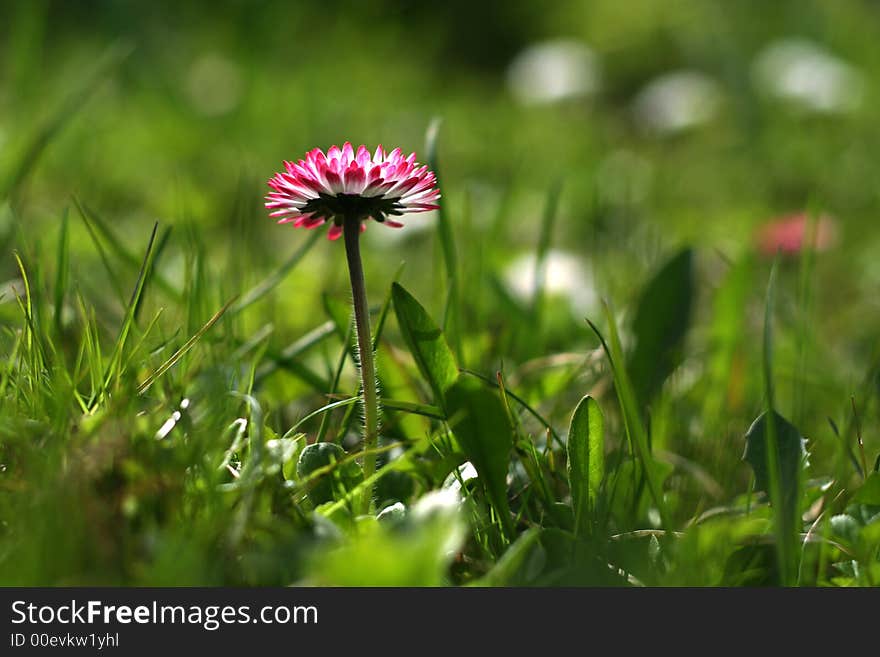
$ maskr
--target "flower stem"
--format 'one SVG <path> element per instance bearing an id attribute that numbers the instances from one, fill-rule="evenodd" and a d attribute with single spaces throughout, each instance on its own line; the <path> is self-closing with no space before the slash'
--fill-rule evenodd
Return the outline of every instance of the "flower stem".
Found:
<path id="1" fill-rule="evenodd" d="M 353 300 L 360 367 L 364 412 L 364 443 L 363 472 L 365 481 L 370 479 L 375 472 L 376 458 L 375 449 L 378 443 L 379 408 L 377 387 L 368 304 L 359 247 L 361 219 L 357 217 L 345 217 L 343 227 L 343 232 Z M 373 496 L 372 485 L 361 502 L 360 512 L 364 513 L 368 512 Z"/>

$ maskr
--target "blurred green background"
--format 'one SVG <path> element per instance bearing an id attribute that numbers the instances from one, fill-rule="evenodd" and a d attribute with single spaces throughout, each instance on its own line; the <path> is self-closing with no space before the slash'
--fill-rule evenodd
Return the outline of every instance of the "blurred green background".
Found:
<path id="1" fill-rule="evenodd" d="M 1 3 L 0 170 L 17 184 L 10 211 L 0 215 L 0 234 L 9 246 L 16 228 L 26 243 L 52 242 L 62 212 L 74 196 L 113 225 L 130 249 L 140 251 L 154 221 L 173 228 L 167 276 L 181 280 L 187 234 L 198 233 L 227 296 L 262 278 L 267 266 L 282 261 L 306 236 L 274 226 L 261 206 L 266 180 L 288 159 L 347 140 L 424 152 L 425 131 L 433 118 L 441 118 L 440 155 L 444 203 L 458 232 L 485 243 L 484 256 L 499 272 L 517 256 L 535 251 L 547 187 L 561 180 L 563 191 L 554 240 L 580 262 L 561 262 L 559 277 L 591 274 L 574 306 L 581 317 L 600 294 L 627 302 L 646 273 L 681 243 L 706 248 L 708 282 L 719 260 L 734 260 L 755 249 L 755 231 L 775 217 L 806 210 L 830 214 L 837 222 L 838 248 L 824 259 L 817 301 L 829 339 L 843 328 L 861 345 L 875 324 L 853 300 L 880 282 L 876 232 L 878 152 L 876 71 L 880 70 L 879 8 L 871 2 L 724 1 L 450 2 L 438 8 L 411 2 L 228 2 L 180 6 L 172 2 L 34 2 Z M 368 259 L 369 283 L 387 280 L 403 259 L 412 261 L 407 283 L 426 293 L 441 261 L 431 254 L 431 216 L 414 216 L 401 234 L 370 230 L 367 237 L 380 257 Z M 307 328 L 300 317 L 311 282 L 344 292 L 347 278 L 334 249 L 318 248 L 308 255 L 308 266 L 282 285 L 278 303 L 291 309 L 290 331 Z M 81 222 L 71 222 L 77 270 L 101 275 L 101 265 Z M 17 276 L 9 247 L 1 257 L 5 281 Z"/>
<path id="2" fill-rule="evenodd" d="M 427 128 L 438 119 L 439 169 L 444 208 L 457 242 L 463 282 L 462 364 L 487 373 L 544 356 L 578 354 L 596 346 L 582 319 L 601 317 L 600 298 L 609 297 L 626 320 L 647 277 L 682 246 L 696 247 L 697 303 L 683 363 L 652 420 L 656 446 L 686 455 L 712 472 L 728 496 L 744 492 L 749 478 L 740 461 L 742 434 L 763 406 L 759 366 L 763 295 L 772 259 L 758 241 L 763 225 L 801 211 L 829 217 L 835 235 L 805 275 L 797 257 L 781 257 L 778 350 L 779 395 L 806 436 L 825 436 L 812 444 L 818 472 L 839 453 L 826 419 L 851 429 L 850 394 L 860 395 L 866 427 L 878 418 L 876 351 L 880 278 L 878 80 L 880 69 L 880 3 L 854 0 L 660 0 L 506 1 L 423 3 L 402 0 L 179 2 L 0 0 L 0 319 L 4 353 L 10 353 L 21 317 L 12 291 L 22 291 L 14 252 L 51 282 L 62 217 L 69 214 L 71 276 L 111 344 L 154 222 L 172 229 L 158 268 L 164 284 L 145 299 L 142 324 L 163 308 L 141 375 L 199 328 L 225 301 L 257 284 L 305 242 L 311 233 L 273 224 L 262 205 L 267 181 L 286 159 L 346 141 L 416 151 L 423 161 Z M 269 352 L 276 354 L 326 319 L 321 294 L 347 299 L 347 275 L 339 246 L 321 240 L 265 300 L 209 338 L 210 356 L 173 371 L 149 422 L 124 429 L 150 435 L 207 364 L 235 368 L 236 349 L 268 325 Z M 445 270 L 432 214 L 410 216 L 402 232 L 371 225 L 365 236 L 367 281 L 374 303 L 380 303 L 395 272 L 406 261 L 401 279 L 436 317 L 444 310 Z M 313 384 L 287 374 L 267 380 L 258 393 L 278 434 L 323 400 Z M 514 373 L 528 397 L 560 427 L 567 422 L 574 402 L 597 382 L 588 371 L 572 386 L 541 380 L 530 389 L 528 371 Z M 534 291 L 534 259 L 549 189 L 562 189 L 544 277 L 549 304 L 539 333 L 526 319 Z M 181 539 L 172 534 L 146 574 L 123 567 L 106 581 L 156 582 L 180 577 L 185 565 L 170 565 Z M 37 560 L 27 581 L 94 580 L 101 568 L 75 558 L 51 572 Z M 110 247 L 110 268 L 81 216 L 100 216 L 121 244 Z M 23 431 L 25 412 L 6 405 L 5 435 Z M 266 564 L 243 582 L 287 581 Z M 743 263 L 743 289 L 723 287 L 733 263 Z M 211 569 L 194 571 L 193 581 L 230 581 Z M 680 515 L 704 508 L 692 489 Z M 877 454 L 877 436 L 867 432 L 868 455 Z M 134 256 L 134 266 L 115 260 L 123 250 Z"/>
<path id="3" fill-rule="evenodd" d="M 598 0 L 591 2 L 449 2 L 438 8 L 412 2 L 231 2 L 180 6 L 171 2 L 3 2 L 2 7 L 2 95 L 0 99 L 0 156 L 11 167 L 41 120 L 47 120 L 112 48 L 130 53 L 73 118 L 69 117 L 36 166 L 21 199 L 35 234 L 74 193 L 135 236 L 154 218 L 175 224 L 190 221 L 218 232 L 216 242 L 243 232 L 246 245 L 284 239 L 260 216 L 258 188 L 285 159 L 296 158 L 310 148 L 345 141 L 390 144 L 419 152 L 431 117 L 443 117 L 442 153 L 448 204 L 457 209 L 466 193 L 473 194 L 475 221 L 487 222 L 507 188 L 516 190 L 503 217 L 513 238 L 527 241 L 535 234 L 535 208 L 550 181 L 561 176 L 566 182 L 564 235 L 588 247 L 591 228 L 621 223 L 620 231 L 650 225 L 651 238 L 663 243 L 684 240 L 736 248 L 747 230 L 775 214 L 799 210 L 812 201 L 837 214 L 862 245 L 877 200 L 872 180 L 876 147 L 873 75 L 880 63 L 876 5 L 864 2 L 739 2 L 634 0 L 626 3 Z M 814 95 L 842 95 L 837 110 L 811 111 L 808 89 L 791 103 L 762 92 L 756 73 L 762 52 L 791 39 L 802 39 L 854 78 L 839 81 L 840 71 L 815 66 Z M 586 91 L 550 102 L 521 103 L 510 84 L 511 62 L 529 46 L 559 39 L 590 49 L 587 73 L 568 61 L 552 61 L 538 78 L 587 75 Z M 642 115 L 670 113 L 678 90 L 679 114 L 709 114 L 680 129 L 650 129 L 651 118 L 640 121 L 638 95 L 663 75 L 685 71 L 699 76 L 694 85 L 671 89 Z M 243 202 L 253 214 L 245 226 L 235 225 Z M 627 203 L 625 217 L 596 202 Z"/>

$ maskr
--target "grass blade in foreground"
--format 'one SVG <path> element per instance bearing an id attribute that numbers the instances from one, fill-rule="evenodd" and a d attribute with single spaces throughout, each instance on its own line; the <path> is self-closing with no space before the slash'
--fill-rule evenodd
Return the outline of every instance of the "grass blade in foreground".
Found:
<path id="1" fill-rule="evenodd" d="M 661 485 L 649 447 L 645 428 L 640 413 L 631 381 L 625 367 L 619 366 L 623 361 L 623 353 L 614 317 L 609 305 L 605 304 L 604 308 L 609 327 L 611 342 L 610 347 L 596 326 L 588 318 L 587 322 L 602 344 L 610 363 L 626 432 L 630 439 L 635 455 L 642 467 L 652 499 L 658 510 L 665 530 L 670 533 L 673 527 L 663 497 Z"/>
<path id="2" fill-rule="evenodd" d="M 110 387 L 111 382 L 114 377 L 118 378 L 124 367 L 125 344 L 132 327 L 135 323 L 137 309 L 153 270 L 152 265 L 154 257 L 158 223 L 155 222 L 149 241 L 134 290 L 131 296 L 114 348 L 111 358 L 103 379 L 102 387 L 98 395 L 89 402 L 88 407 L 92 410 L 103 399 Z"/>
<path id="3" fill-rule="evenodd" d="M 766 296 L 763 338 L 763 378 L 765 394 L 766 412 L 752 425 L 747 434 L 747 445 L 744 457 L 755 469 L 756 484 L 767 492 L 773 511 L 777 563 L 782 586 L 789 586 L 795 583 L 798 570 L 797 557 L 797 521 L 800 516 L 800 473 L 802 465 L 803 442 L 797 429 L 776 412 L 773 373 L 773 316 L 778 258 L 771 269 Z M 770 422 L 765 421 L 768 416 L 774 419 Z"/>
<path id="4" fill-rule="evenodd" d="M 585 396 L 578 404 L 572 417 L 567 440 L 568 474 L 574 514 L 574 533 L 580 537 L 589 531 L 588 525 L 592 511 L 596 502 L 604 475 L 604 417 L 598 404 L 591 396 Z"/>
<path id="5" fill-rule="evenodd" d="M 461 362 L 462 356 L 462 349 L 460 331 L 460 312 L 458 264 L 457 254 L 452 229 L 446 210 L 446 203 L 439 205 L 438 210 L 437 233 L 439 237 L 442 249 L 444 265 L 447 277 L 447 298 L 442 326 L 444 331 L 448 332 L 457 357 Z M 440 185 L 437 145 L 441 120 L 435 117 L 429 125 L 426 135 L 426 157 L 428 165 L 437 177 L 437 184 Z"/>
<path id="6" fill-rule="evenodd" d="M 777 530 L 777 540 L 786 541 L 788 536 L 795 537 L 800 513 L 800 501 L 802 486 L 801 475 L 805 459 L 804 440 L 797 428 L 776 412 L 771 410 L 761 415 L 751 426 L 746 435 L 746 449 L 743 457 L 751 466 L 755 475 L 756 488 L 771 494 L 771 481 L 774 477 L 768 468 L 768 464 L 771 460 L 768 452 L 771 448 L 770 435 L 774 435 L 776 454 L 772 460 L 775 464 L 776 493 L 770 497 L 775 510 L 774 517 L 780 524 Z M 794 560 L 794 554 L 785 553 L 785 558 Z M 785 547 L 794 550 L 794 543 Z"/>
<path id="7" fill-rule="evenodd" d="M 152 384 L 179 361 L 207 332 L 224 314 L 232 304 L 236 298 L 231 299 L 221 308 L 190 338 L 150 376 L 138 387 L 138 394 L 142 394 L 147 391 Z"/>
<path id="8" fill-rule="evenodd" d="M 320 233 L 315 232 L 285 261 L 260 282 L 245 293 L 235 305 L 228 310 L 231 315 L 237 314 L 262 298 L 281 283 L 284 279 L 300 262 L 320 238 Z"/>

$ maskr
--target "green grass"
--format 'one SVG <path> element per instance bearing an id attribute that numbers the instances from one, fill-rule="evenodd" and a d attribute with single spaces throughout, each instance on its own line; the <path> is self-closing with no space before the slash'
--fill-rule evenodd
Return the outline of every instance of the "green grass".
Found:
<path id="1" fill-rule="evenodd" d="M 91 24 L 75 9 L 28 1 L 0 6 L 0 24 L 17 26 L 0 45 L 0 458 L 0 585 L 735 585 L 877 586 L 880 582 L 880 349 L 877 178 L 880 174 L 873 86 L 860 109 L 844 116 L 807 116 L 755 93 L 749 79 L 751 58 L 771 39 L 794 34 L 810 37 L 858 66 L 868 81 L 880 74 L 877 9 L 867 3 L 754 3 L 637 1 L 626 13 L 612 0 L 561 3 L 538 14 L 505 4 L 476 32 L 439 10 L 400 10 L 391 0 L 338 16 L 322 3 L 263 3 L 259 12 L 233 4 L 180 25 L 136 2 Z M 274 225 L 261 205 L 266 181 L 285 159 L 347 139 L 414 150 L 439 173 L 443 199 L 436 225 L 415 214 L 401 232 L 372 224 L 362 239 L 383 413 L 377 473 L 364 482 L 359 441 L 361 418 L 344 253 L 320 234 Z M 536 107 L 516 106 L 504 86 L 504 65 L 521 46 L 556 34 L 586 39 L 603 61 L 603 91 L 591 100 Z M 727 95 L 714 122 L 668 138 L 645 135 L 634 126 L 629 104 L 640 86 L 661 72 L 682 68 L 701 69 L 719 80 Z M 755 247 L 754 230 L 769 218 L 795 210 L 836 216 L 841 240 L 829 251 L 766 259 Z M 580 279 L 565 281 L 583 304 L 551 285 L 553 259 L 562 250 L 585 266 Z M 513 261 L 530 254 L 529 294 L 519 295 L 506 279 Z M 364 20 L 375 26 L 370 51 L 325 46 L 362 40 Z M 218 103 L 233 92 L 230 108 L 211 114 L 196 91 Z M 332 457 L 314 460 L 315 441 L 336 443 Z M 352 513 L 370 488 L 376 491 L 370 514 Z"/>

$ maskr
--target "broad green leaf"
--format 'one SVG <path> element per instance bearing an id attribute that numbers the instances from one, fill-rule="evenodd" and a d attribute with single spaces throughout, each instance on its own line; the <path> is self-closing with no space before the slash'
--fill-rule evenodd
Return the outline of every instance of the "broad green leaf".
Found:
<path id="1" fill-rule="evenodd" d="M 570 424 L 567 442 L 568 474 L 575 520 L 575 533 L 580 534 L 584 531 L 587 519 L 595 504 L 604 475 L 604 419 L 601 409 L 596 401 L 588 395 L 582 398 L 574 412 Z"/>
<path id="2" fill-rule="evenodd" d="M 539 537 L 540 546 L 545 559 L 544 568 L 538 579 L 533 584 L 537 586 L 617 586 L 626 585 L 626 580 L 616 568 L 610 567 L 607 559 L 588 542 L 579 541 L 569 532 L 550 527 L 542 530 Z"/>
<path id="3" fill-rule="evenodd" d="M 300 454 L 296 468 L 296 475 L 299 480 L 309 482 L 308 493 L 309 498 L 316 506 L 332 500 L 338 500 L 363 480 L 363 474 L 360 467 L 356 462 L 346 459 L 346 453 L 341 447 L 333 443 L 321 442 L 306 446 Z"/>
<path id="4" fill-rule="evenodd" d="M 684 338 L 689 325 L 694 297 L 692 251 L 686 248 L 668 261 L 646 285 L 639 300 L 632 327 L 636 343 L 627 365 L 641 407 L 648 404 L 680 361 Z"/>
<path id="5" fill-rule="evenodd" d="M 441 330 L 434 322 L 419 302 L 400 285 L 396 283 L 392 287 L 392 294 L 395 311 L 402 334 L 423 377 L 427 380 L 434 394 L 435 402 L 444 405 L 444 392 L 458 379 L 458 367 Z"/>
<path id="6" fill-rule="evenodd" d="M 776 461 L 776 473 L 785 521 L 788 527 L 793 527 L 797 521 L 799 500 L 801 491 L 801 475 L 806 459 L 804 440 L 797 429 L 778 413 L 770 410 L 771 416 L 766 412 L 759 416 L 747 431 L 744 458 L 751 466 L 755 474 L 756 488 L 770 494 L 772 473 L 770 463 Z M 771 431 L 774 435 L 776 449 L 775 458 L 771 460 L 772 455 L 770 449 L 774 441 L 770 439 Z M 768 419 L 772 417 L 772 426 Z"/>
<path id="7" fill-rule="evenodd" d="M 880 473 L 874 472 L 866 479 L 862 485 L 856 492 L 853 498 L 854 502 L 871 505 L 880 505 Z"/>
<path id="8" fill-rule="evenodd" d="M 767 587 L 775 585 L 779 580 L 778 565 L 775 556 L 775 548 L 771 545 L 754 544 L 756 545 L 746 545 L 733 551 L 725 562 L 724 569 L 719 585 L 727 587 L 739 586 L 758 587 Z"/>
<path id="9" fill-rule="evenodd" d="M 461 378 L 447 390 L 447 403 L 451 427 L 462 450 L 476 469 L 487 496 L 499 516 L 508 539 L 512 539 L 515 532 L 508 505 L 506 480 L 510 453 L 513 443 L 513 434 L 503 405 L 497 394 L 472 378 Z"/>

